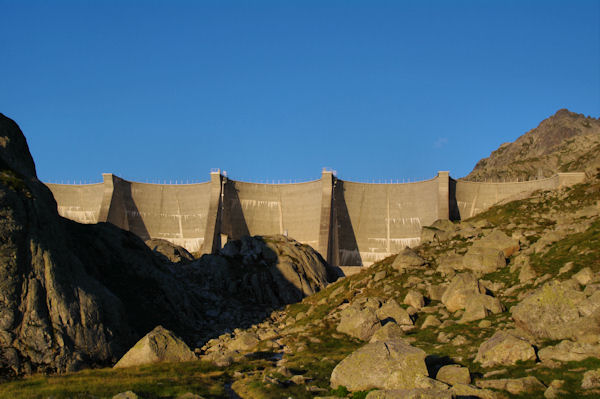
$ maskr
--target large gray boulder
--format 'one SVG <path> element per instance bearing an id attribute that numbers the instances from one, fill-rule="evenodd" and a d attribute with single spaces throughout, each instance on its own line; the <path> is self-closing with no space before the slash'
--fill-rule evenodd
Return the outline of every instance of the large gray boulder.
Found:
<path id="1" fill-rule="evenodd" d="M 366 341 L 368 341 L 381 326 L 381 324 L 374 309 L 370 307 L 361 308 L 356 304 L 343 310 L 341 314 L 341 319 L 336 329 L 338 331 L 360 339 Z"/>
<path id="2" fill-rule="evenodd" d="M 497 314 L 502 312 L 506 309 L 504 307 L 498 298 L 483 294 L 478 293 L 467 297 L 466 302 L 465 311 L 460 321 L 462 323 L 483 319 L 492 314 Z"/>
<path id="3" fill-rule="evenodd" d="M 401 340 L 381 341 L 367 344 L 354 352 L 340 362 L 334 369 L 330 379 L 331 387 L 345 386 L 349 391 L 359 391 L 373 389 L 382 389 L 386 390 L 424 388 L 436 388 L 443 384 L 429 378 L 425 360 L 426 354 L 423 350 L 413 347 Z"/>
<path id="4" fill-rule="evenodd" d="M 578 342 L 574 342 L 569 340 L 564 340 L 557 344 L 557 345 L 545 347 L 538 351 L 538 357 L 543 362 L 551 360 L 564 361 L 562 362 L 577 361 L 582 361 L 589 357 L 600 358 L 600 344 Z"/>
<path id="5" fill-rule="evenodd" d="M 398 304 L 393 298 L 387 301 L 376 311 L 376 315 L 382 322 L 393 321 L 399 325 L 413 325 L 413 321 L 407 311 Z"/>
<path id="6" fill-rule="evenodd" d="M 481 344 L 476 355 L 475 362 L 479 362 L 484 367 L 492 367 L 498 365 L 514 365 L 518 361 L 536 360 L 536 356 L 534 348 L 529 342 L 506 331 L 499 330 L 490 338 Z"/>
<path id="7" fill-rule="evenodd" d="M 375 390 L 368 393 L 365 399 L 453 399 L 454 395 L 447 389 L 434 388 L 432 389 L 415 388 L 413 389 L 381 390 Z"/>
<path id="8" fill-rule="evenodd" d="M 166 362 L 182 362 L 196 360 L 197 358 L 187 345 L 170 331 L 160 326 L 158 326 L 141 339 L 115 364 L 114 368 L 121 368 L 153 363 Z"/>
<path id="9" fill-rule="evenodd" d="M 594 335 L 600 332 L 599 320 L 600 316 L 598 308 L 587 316 L 581 317 L 579 307 L 587 299 L 585 294 L 557 281 L 551 281 L 535 291 L 511 309 L 512 316 L 517 326 L 527 331 L 537 338 L 551 340 L 576 339 L 584 335 Z"/>
<path id="10" fill-rule="evenodd" d="M 507 258 L 518 251 L 519 251 L 520 247 L 519 241 L 513 238 L 509 237 L 503 232 L 501 230 L 495 229 L 484 237 L 474 242 L 472 247 L 478 248 L 489 248 L 497 250 L 502 251 L 505 258 Z"/>
<path id="11" fill-rule="evenodd" d="M 451 313 L 461 309 L 464 309 L 467 303 L 468 298 L 474 295 L 480 294 L 483 289 L 474 275 L 470 273 L 462 273 L 456 275 L 452 280 L 442 296 L 441 301 Z"/>
<path id="12" fill-rule="evenodd" d="M 463 257 L 463 267 L 470 270 L 479 276 L 494 272 L 501 268 L 506 266 L 506 260 L 502 251 L 495 248 L 472 246 Z"/>
<path id="13" fill-rule="evenodd" d="M 395 258 L 393 264 L 392 262 L 392 267 L 397 270 L 402 271 L 406 269 L 411 269 L 423 267 L 427 264 L 426 260 L 421 257 L 413 250 L 407 247 L 398 253 Z"/>

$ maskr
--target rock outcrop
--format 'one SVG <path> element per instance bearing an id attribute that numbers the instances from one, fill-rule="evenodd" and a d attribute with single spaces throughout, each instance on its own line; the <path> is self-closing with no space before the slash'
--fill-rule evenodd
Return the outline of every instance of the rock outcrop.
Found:
<path id="1" fill-rule="evenodd" d="M 505 181 L 525 180 L 551 176 L 559 172 L 586 171 L 589 176 L 597 174 L 596 170 L 600 165 L 600 120 L 571 112 L 565 109 L 561 109 L 552 116 L 544 120 L 535 128 L 518 138 L 515 142 L 503 144 L 488 157 L 479 161 L 471 173 L 464 178 L 468 180 L 486 180 Z"/>

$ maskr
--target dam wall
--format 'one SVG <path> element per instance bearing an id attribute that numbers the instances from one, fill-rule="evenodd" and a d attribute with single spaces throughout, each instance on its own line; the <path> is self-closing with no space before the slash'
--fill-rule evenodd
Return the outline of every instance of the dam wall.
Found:
<path id="1" fill-rule="evenodd" d="M 562 173 L 546 179 L 522 182 L 495 183 L 453 180 L 447 171 L 441 171 L 432 179 L 418 182 L 395 184 L 374 184 L 353 182 L 337 179 L 331 171 L 324 170 L 321 179 L 303 183 L 283 184 L 261 184 L 230 180 L 219 171 L 211 172 L 209 182 L 193 184 L 151 184 L 127 181 L 112 174 L 103 174 L 103 183 L 82 185 L 48 184 L 57 202 L 58 211 L 61 216 L 83 223 L 108 222 L 136 234 L 145 240 L 152 238 L 165 239 L 196 253 L 215 253 L 230 239 L 238 239 L 245 235 L 261 235 L 284 234 L 314 248 L 331 264 L 338 266 L 368 266 L 377 261 L 400 251 L 404 247 L 418 245 L 422 226 L 431 225 L 437 219 L 463 220 L 484 211 L 496 203 L 514 198 L 539 190 L 548 190 L 583 182 L 585 173 Z"/>
<path id="2" fill-rule="evenodd" d="M 440 218 L 448 218 L 448 213 L 440 215 L 439 200 L 440 184 L 448 175 L 421 182 L 396 184 L 380 184 L 358 183 L 337 180 L 334 192 L 334 204 L 337 232 L 337 264 L 348 266 L 367 266 L 392 254 L 397 253 L 406 246 L 414 246 L 419 243 L 422 226 L 430 224 Z M 447 194 L 443 202 L 447 202 Z"/>
<path id="3" fill-rule="evenodd" d="M 98 183 L 94 184 L 73 185 L 65 184 L 47 184 L 53 194 L 58 206 L 58 211 L 61 216 L 73 220 L 86 224 L 98 223 L 102 203 L 104 188 L 104 183 Z"/>
<path id="4" fill-rule="evenodd" d="M 320 180 L 305 183 L 287 184 L 261 184 L 227 180 L 224 185 L 223 212 L 221 226 L 221 233 L 227 235 L 228 239 L 238 239 L 245 235 L 271 235 L 278 234 L 287 235 L 301 242 L 317 248 L 319 241 L 319 230 L 322 188 Z"/>
<path id="5" fill-rule="evenodd" d="M 451 184 L 454 195 L 455 203 L 451 204 L 452 211 L 451 218 L 457 220 L 465 219 L 476 215 L 488 209 L 493 205 L 506 200 L 516 199 L 522 196 L 538 190 L 550 190 L 582 182 L 585 178 L 584 173 L 561 173 L 548 178 L 536 180 L 517 182 L 477 182 L 461 180 L 452 180 Z"/>

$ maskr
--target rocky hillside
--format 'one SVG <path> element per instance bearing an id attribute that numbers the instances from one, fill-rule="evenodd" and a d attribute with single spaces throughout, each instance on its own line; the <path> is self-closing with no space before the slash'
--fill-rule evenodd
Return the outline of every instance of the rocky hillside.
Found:
<path id="1" fill-rule="evenodd" d="M 194 347 L 226 330 L 251 324 L 277 306 L 298 300 L 323 288 L 327 283 L 327 267 L 315 251 L 286 238 L 274 238 L 266 245 L 264 239 L 254 239 L 252 248 L 241 247 L 226 254 L 207 257 L 184 265 L 172 263 L 167 256 L 181 253 L 170 251 L 162 242 L 150 249 L 136 236 L 109 224 L 83 225 L 61 218 L 51 193 L 36 177 L 35 167 L 22 132 L 13 121 L 0 114 L 0 358 L 0 375 L 4 377 L 39 372 L 63 372 L 96 365 L 112 365 L 142 336 L 159 325 L 174 331 Z M 262 289 L 249 292 L 243 288 L 243 281 L 266 283 Z M 257 261 L 251 269 L 247 265 L 247 258 Z"/>
<path id="2" fill-rule="evenodd" d="M 522 135 L 515 142 L 503 144 L 487 158 L 480 160 L 470 174 L 465 177 L 466 180 L 510 181 L 535 179 L 541 177 L 548 177 L 560 172 L 583 171 L 589 176 L 595 175 L 600 167 L 600 119 L 574 113 L 562 108 L 555 114 L 541 122 L 539 126 Z"/>
<path id="3" fill-rule="evenodd" d="M 556 192 L 540 192 L 529 198 L 498 206 L 472 219 L 459 223 L 439 222 L 423 231 L 423 245 L 388 258 L 357 274 L 330 285 L 327 289 L 273 314 L 265 321 L 248 330 L 239 330 L 210 341 L 202 348 L 203 358 L 223 368 L 243 365 L 244 372 L 232 372 L 233 388 L 241 398 L 339 396 L 378 398 L 531 398 L 596 397 L 600 396 L 600 182 L 595 181 Z M 269 360 L 251 361 L 253 353 L 268 353 Z"/>

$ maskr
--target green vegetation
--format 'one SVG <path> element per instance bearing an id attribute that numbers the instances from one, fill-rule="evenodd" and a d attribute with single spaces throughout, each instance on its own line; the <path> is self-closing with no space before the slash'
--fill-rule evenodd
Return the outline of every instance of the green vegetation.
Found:
<path id="1" fill-rule="evenodd" d="M 0 384 L 0 397 L 5 398 L 22 399 L 51 398 L 56 399 L 79 398 L 109 398 L 120 392 L 131 390 L 137 393 L 141 397 L 146 399 L 163 398 L 174 398 L 178 395 L 188 392 L 196 393 L 207 398 L 221 398 L 226 396 L 224 385 L 230 380 L 230 375 L 219 368 L 202 361 L 180 363 L 166 363 L 122 369 L 105 369 L 87 370 L 61 375 L 49 376 L 37 375 L 10 382 Z"/>

